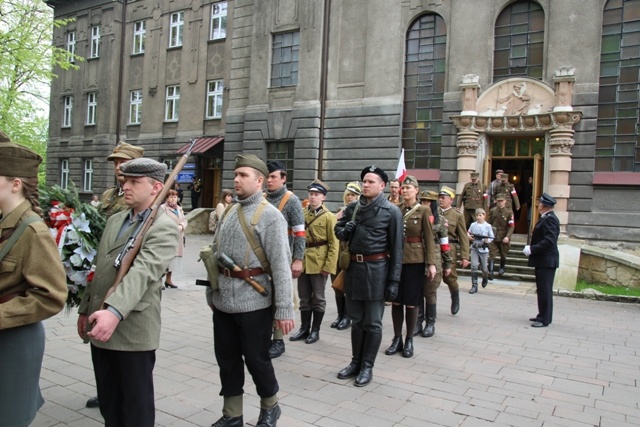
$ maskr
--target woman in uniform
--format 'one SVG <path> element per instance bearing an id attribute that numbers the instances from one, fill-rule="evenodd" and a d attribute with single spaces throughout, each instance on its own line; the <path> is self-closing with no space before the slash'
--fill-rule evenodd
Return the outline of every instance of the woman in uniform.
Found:
<path id="1" fill-rule="evenodd" d="M 431 280 L 436 272 L 434 248 L 431 243 L 434 239 L 428 209 L 420 204 L 417 198 L 419 191 L 418 183 L 415 177 L 407 176 L 402 184 L 402 194 L 403 202 L 400 206 L 403 215 L 404 233 L 403 261 L 398 296 L 392 303 L 392 318 L 394 330 L 394 337 L 391 344 L 384 354 L 391 355 L 401 352 L 403 357 L 412 357 L 414 351 L 413 340 L 413 332 L 417 321 L 418 307 L 422 299 L 425 274 Z M 403 344 L 402 335 L 402 325 L 406 316 L 406 338 Z"/>
<path id="2" fill-rule="evenodd" d="M 66 277 L 57 247 L 48 228 L 42 220 L 38 200 L 37 180 L 38 168 L 43 158 L 27 148 L 10 143 L 4 134 L 0 133 L 0 169 L 0 270 L 0 426 L 29 426 L 44 402 L 38 386 L 45 344 L 45 333 L 42 321 L 60 312 L 64 306 L 67 296 Z"/>

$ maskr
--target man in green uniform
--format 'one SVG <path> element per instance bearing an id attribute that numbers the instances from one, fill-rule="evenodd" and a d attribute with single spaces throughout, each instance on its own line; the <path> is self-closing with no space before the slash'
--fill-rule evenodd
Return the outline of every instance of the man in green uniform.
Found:
<path id="1" fill-rule="evenodd" d="M 514 186 L 508 181 L 509 175 L 505 173 L 501 173 L 501 184 L 497 186 L 493 189 L 492 200 L 497 200 L 497 195 L 504 195 L 506 202 L 506 206 L 514 212 L 520 209 L 520 204 L 518 196 Z"/>
<path id="2" fill-rule="evenodd" d="M 100 199 L 99 212 L 108 219 L 112 215 L 123 210 L 128 209 L 128 207 L 124 202 L 124 193 L 122 189 L 122 184 L 125 178 L 119 175 L 121 165 L 131 160 L 143 157 L 144 149 L 121 141 L 114 149 L 111 155 L 107 157 L 107 161 L 112 161 L 117 182 L 116 186 L 108 189 L 101 195 Z"/>
<path id="3" fill-rule="evenodd" d="M 479 208 L 484 209 L 488 209 L 487 198 L 488 200 L 488 194 L 483 184 L 479 182 L 479 173 L 475 172 L 470 174 L 471 182 L 466 183 L 458 199 L 455 204 L 456 208 L 461 208 L 464 204 L 464 214 L 465 224 L 469 225 L 475 221 L 475 210 Z"/>
<path id="4" fill-rule="evenodd" d="M 506 206 L 506 199 L 504 195 L 498 195 L 496 199 L 497 206 L 490 210 L 488 221 L 495 230 L 495 239 L 490 243 L 489 247 L 490 251 L 488 268 L 489 272 L 489 279 L 493 280 L 493 274 L 494 264 L 497 254 L 500 258 L 499 274 L 503 275 L 506 262 L 506 257 L 510 249 L 510 240 L 514 230 L 514 218 L 513 211 Z"/>

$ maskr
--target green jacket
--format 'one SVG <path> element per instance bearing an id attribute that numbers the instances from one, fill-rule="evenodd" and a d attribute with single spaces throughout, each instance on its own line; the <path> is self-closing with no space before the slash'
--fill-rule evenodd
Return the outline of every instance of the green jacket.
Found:
<path id="1" fill-rule="evenodd" d="M 316 215 L 310 207 L 304 210 L 306 238 L 306 245 L 303 263 L 303 272 L 307 274 L 319 274 L 323 271 L 333 274 L 336 274 L 339 245 L 339 242 L 334 232 L 334 228 L 336 223 L 336 216 L 323 205 L 322 210 Z"/>

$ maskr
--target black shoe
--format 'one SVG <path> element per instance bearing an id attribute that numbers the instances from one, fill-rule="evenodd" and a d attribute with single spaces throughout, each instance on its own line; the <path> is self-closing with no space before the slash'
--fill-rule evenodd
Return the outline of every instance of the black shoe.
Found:
<path id="1" fill-rule="evenodd" d="M 416 324 L 416 325 L 413 332 L 413 336 L 417 336 L 418 335 L 422 332 L 423 332 L 423 327 L 422 322 L 418 321 Z"/>
<path id="2" fill-rule="evenodd" d="M 470 294 L 475 294 L 478 290 L 477 284 L 473 284 L 470 290 L 469 291 Z"/>
<path id="3" fill-rule="evenodd" d="M 403 343 L 402 338 L 403 337 L 395 335 L 393 339 L 391 345 L 385 350 L 385 354 L 388 355 L 393 355 L 397 353 L 398 352 L 403 350 Z"/>
<path id="4" fill-rule="evenodd" d="M 414 337 L 406 337 L 402 354 L 403 357 L 408 358 L 412 357 L 414 353 L 413 338 Z"/>
<path id="5" fill-rule="evenodd" d="M 360 363 L 356 362 L 357 361 L 352 361 L 348 366 L 344 368 L 337 374 L 337 378 L 340 379 L 348 379 L 357 376 L 360 370 Z"/>
<path id="6" fill-rule="evenodd" d="M 283 340 L 281 339 L 273 339 L 271 345 L 269 349 L 269 356 L 271 359 L 280 357 L 285 351 L 285 345 Z"/>
<path id="7" fill-rule="evenodd" d="M 343 318 L 339 316 L 331 323 L 330 327 L 333 328 L 337 328 L 339 324 L 340 324 L 343 319 Z"/>
<path id="8" fill-rule="evenodd" d="M 318 340 L 319 342 L 319 331 L 311 331 L 305 341 L 306 344 L 312 344 L 317 342 Z"/>
<path id="9" fill-rule="evenodd" d="M 532 317 L 534 318 L 529 318 L 529 321 L 534 322 L 538 322 L 539 320 L 539 318 L 537 317 Z"/>
<path id="10" fill-rule="evenodd" d="M 178 288 L 178 286 L 172 283 L 171 284 L 166 282 L 165 280 L 165 286 L 168 288 L 174 288 L 172 289 Z"/>
<path id="11" fill-rule="evenodd" d="M 426 324 L 426 325 L 421 334 L 422 337 L 432 337 L 435 333 L 435 325 L 433 324 Z"/>
<path id="12" fill-rule="evenodd" d="M 244 426 L 243 421 L 243 417 L 241 416 L 237 417 L 233 417 L 223 416 L 214 423 L 211 427 L 240 427 Z"/>
<path id="13" fill-rule="evenodd" d="M 372 378 L 372 368 L 373 366 L 365 362 L 362 367 L 355 381 L 354 385 L 357 387 L 362 387 L 367 385 L 371 382 Z"/>
<path id="14" fill-rule="evenodd" d="M 277 404 L 271 408 L 267 409 L 261 409 L 260 413 L 256 427 L 274 427 L 277 425 L 277 421 L 281 415 L 281 410 L 278 404 Z"/>
<path id="15" fill-rule="evenodd" d="M 351 319 L 348 317 L 346 316 L 342 318 L 336 329 L 339 330 L 345 330 L 350 328 L 352 323 Z"/>
<path id="16" fill-rule="evenodd" d="M 96 396 L 87 400 L 86 405 L 87 408 L 98 408 L 99 406 L 99 401 L 97 396 Z"/>
<path id="17" fill-rule="evenodd" d="M 305 340 L 309 335 L 309 329 L 307 326 L 306 329 L 303 325 L 303 327 L 301 327 L 299 331 L 291 336 L 290 336 L 289 340 L 292 341 L 296 341 Z"/>
<path id="18" fill-rule="evenodd" d="M 531 324 L 531 327 L 536 328 L 546 327 L 549 325 L 544 323 L 543 323 L 539 321 L 536 321 Z"/>

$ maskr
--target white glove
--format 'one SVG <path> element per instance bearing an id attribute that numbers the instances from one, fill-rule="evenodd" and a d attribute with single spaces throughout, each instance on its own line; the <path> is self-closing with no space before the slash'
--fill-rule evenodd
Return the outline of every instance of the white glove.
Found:
<path id="1" fill-rule="evenodd" d="M 528 257 L 530 256 L 531 252 L 530 245 L 526 245 L 523 250 L 522 252 Z"/>

